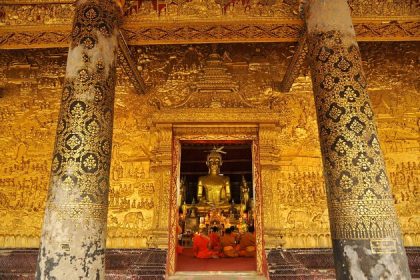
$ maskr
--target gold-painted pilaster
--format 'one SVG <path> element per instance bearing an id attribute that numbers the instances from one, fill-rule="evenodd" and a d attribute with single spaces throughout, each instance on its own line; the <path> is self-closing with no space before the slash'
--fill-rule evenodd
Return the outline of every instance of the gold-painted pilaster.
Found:
<path id="1" fill-rule="evenodd" d="M 265 208 L 263 215 L 263 219 L 265 227 L 264 234 L 264 238 L 268 246 L 271 247 L 278 245 L 278 239 L 280 231 L 280 227 L 284 222 L 281 218 L 279 208 L 278 198 L 276 188 L 276 174 L 280 167 L 279 149 L 278 134 L 275 124 L 259 124 L 259 135 L 260 155 L 261 177 L 264 193 L 262 197 L 262 202 Z"/>
<path id="2" fill-rule="evenodd" d="M 305 18 L 307 25 L 310 63 L 325 176 L 327 187 L 328 203 L 337 277 L 341 279 L 378 279 L 386 277 L 398 279 L 411 279 L 397 218 L 393 203 L 391 189 L 378 139 L 372 108 L 366 88 L 366 82 L 362 67 L 362 63 L 351 20 L 349 7 L 346 0 L 333 1 L 311 0 L 307 2 Z"/>
<path id="3" fill-rule="evenodd" d="M 78 1 L 72 32 L 71 45 L 69 50 L 54 152 L 51 172 L 50 185 L 44 219 L 36 277 L 38 279 L 104 279 L 105 267 L 104 255 L 105 251 L 106 227 L 112 140 L 114 94 L 115 90 L 115 75 L 118 29 L 121 22 L 121 13 L 114 1 L 107 0 Z"/>
<path id="4" fill-rule="evenodd" d="M 155 213 L 153 221 L 152 231 L 155 238 L 157 247 L 166 248 L 168 247 L 169 208 L 170 200 L 170 187 L 172 163 L 172 124 L 157 124 L 154 130 L 154 132 L 158 140 L 154 152 L 154 158 L 151 164 L 151 175 L 155 180 Z"/>
<path id="5" fill-rule="evenodd" d="M 256 234 L 256 242 L 257 246 L 256 251 L 257 255 L 256 262 L 257 269 L 257 273 L 263 274 L 268 278 L 268 268 L 266 255 L 263 252 L 265 248 L 265 241 L 263 233 L 264 229 L 264 223 L 263 200 L 264 194 L 262 186 L 262 176 L 260 160 L 259 139 L 255 138 L 252 144 L 252 155 L 253 169 L 253 183 L 255 187 L 254 190 L 255 194 L 254 201 L 254 211 Z"/>

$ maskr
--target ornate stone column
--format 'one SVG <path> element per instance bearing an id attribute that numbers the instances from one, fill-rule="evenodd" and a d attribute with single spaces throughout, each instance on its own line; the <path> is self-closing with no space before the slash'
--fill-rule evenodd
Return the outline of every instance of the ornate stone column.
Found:
<path id="1" fill-rule="evenodd" d="M 362 63 L 352 24 L 349 7 L 346 0 L 308 0 L 305 9 L 310 63 L 317 115 L 327 190 L 329 212 L 337 279 L 411 279 L 399 226 L 393 203 L 390 185 L 386 172 L 382 153 L 379 145 L 374 118 L 366 86 L 366 82 L 362 68 Z"/>
<path id="2" fill-rule="evenodd" d="M 77 2 L 64 84 L 53 158 L 49 190 L 43 225 L 36 279 L 104 279 L 105 265 L 104 257 L 105 249 L 110 165 L 112 141 L 113 111 L 116 75 L 115 75 L 118 29 L 121 22 L 121 11 L 113 0 L 81 0 Z"/>

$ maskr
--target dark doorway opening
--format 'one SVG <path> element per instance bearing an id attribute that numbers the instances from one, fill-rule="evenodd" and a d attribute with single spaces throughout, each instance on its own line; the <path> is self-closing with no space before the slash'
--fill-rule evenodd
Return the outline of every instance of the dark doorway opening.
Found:
<path id="1" fill-rule="evenodd" d="M 215 225 L 218 229 L 217 233 L 222 237 L 228 227 L 234 227 L 238 237 L 238 245 L 241 235 L 247 232 L 249 226 L 254 226 L 254 211 L 253 158 L 252 141 L 193 141 L 181 141 L 180 177 L 181 181 L 180 196 L 182 197 L 178 203 L 180 216 L 179 224 L 182 232 L 179 236 L 180 245 L 184 248 L 183 252 L 178 254 L 176 271 L 256 271 L 256 257 L 241 257 L 229 258 L 223 254 L 223 247 L 220 252 L 219 258 L 209 258 L 203 259 L 194 257 L 193 250 L 193 239 L 203 228 L 207 228 L 207 235 L 212 233 Z M 215 148 L 222 150 L 222 163 L 220 170 L 220 175 L 229 177 L 230 185 L 230 192 L 229 207 L 216 210 L 219 206 L 204 206 L 199 204 L 199 198 L 197 194 L 199 177 L 209 175 L 209 168 L 206 164 L 208 154 Z M 247 185 L 249 198 L 248 203 L 244 203 L 244 184 Z M 198 210 L 192 216 L 192 209 Z M 213 219 L 217 215 L 219 219 Z"/>
<path id="2" fill-rule="evenodd" d="M 197 203 L 197 189 L 198 177 L 208 175 L 208 168 L 206 165 L 206 158 L 209 151 L 214 147 L 223 147 L 223 151 L 227 153 L 222 155 L 223 163 L 220 169 L 222 175 L 230 177 L 231 195 L 232 199 L 228 202 L 240 203 L 240 187 L 242 183 L 242 175 L 250 188 L 250 199 L 253 199 L 252 165 L 252 151 L 251 147 L 252 143 L 249 141 L 237 141 L 199 142 L 195 141 L 193 142 L 181 142 L 181 164 L 180 177 L 185 179 L 186 189 L 186 203 L 191 205 L 193 198 Z"/>

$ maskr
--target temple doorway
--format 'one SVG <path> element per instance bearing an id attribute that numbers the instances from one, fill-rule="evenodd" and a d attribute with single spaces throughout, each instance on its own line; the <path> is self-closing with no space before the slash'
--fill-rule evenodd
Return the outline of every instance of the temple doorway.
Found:
<path id="1" fill-rule="evenodd" d="M 256 246 L 240 246 L 246 244 L 245 239 L 252 234 L 255 242 L 255 192 L 253 160 L 253 142 L 240 140 L 218 141 L 179 141 L 180 149 L 178 174 L 177 203 L 178 210 L 177 227 L 177 241 L 179 248 L 177 255 L 176 272 L 201 271 L 256 271 Z M 194 248 L 194 241 L 195 237 L 207 239 L 209 250 L 201 253 L 201 257 L 197 257 L 198 248 Z M 224 246 L 229 238 L 236 243 L 230 247 Z"/>

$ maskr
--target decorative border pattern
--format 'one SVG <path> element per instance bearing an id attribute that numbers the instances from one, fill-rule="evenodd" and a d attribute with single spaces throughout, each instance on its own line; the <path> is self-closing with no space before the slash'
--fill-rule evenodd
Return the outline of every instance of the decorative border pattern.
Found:
<path id="1" fill-rule="evenodd" d="M 300 20 L 283 20 L 281 21 L 226 22 L 217 23 L 213 22 L 189 22 L 141 24 L 127 24 L 123 25 L 128 45 L 168 44 L 201 43 L 278 42 L 297 42 L 304 23 Z M 69 43 L 69 37 L 71 29 L 70 25 L 41 25 L 39 26 L 23 26 L 19 28 L 13 27 L 0 27 L 0 49 L 48 48 L 55 47 L 67 47 Z M 420 41 L 420 19 L 415 18 L 398 21 L 386 20 L 386 21 L 358 19 L 353 20 L 358 41 Z"/>
<path id="2" fill-rule="evenodd" d="M 255 223 L 256 233 L 257 255 L 257 272 L 263 274 L 268 277 L 267 262 L 266 256 L 264 252 L 265 247 L 263 229 L 264 229 L 263 220 L 263 209 L 262 204 L 263 199 L 261 173 L 260 157 L 259 142 L 259 138 L 252 141 L 253 173 L 255 199 Z"/>
<path id="3" fill-rule="evenodd" d="M 169 195 L 170 199 L 169 206 L 169 227 L 168 250 L 166 270 L 166 275 L 173 275 L 176 270 L 176 257 L 177 235 L 177 225 L 179 217 L 177 202 L 177 195 L 178 179 L 180 164 L 179 166 L 180 158 L 180 145 L 179 141 L 173 136 L 172 147 L 172 162 L 171 177 Z"/>

